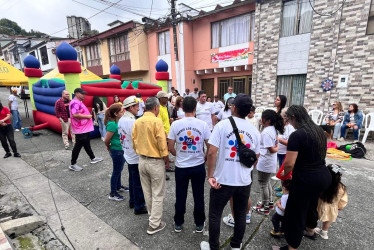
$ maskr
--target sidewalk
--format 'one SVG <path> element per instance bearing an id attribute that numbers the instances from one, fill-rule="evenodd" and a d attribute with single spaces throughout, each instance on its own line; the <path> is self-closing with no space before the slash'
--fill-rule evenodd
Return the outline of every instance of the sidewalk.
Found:
<path id="1" fill-rule="evenodd" d="M 61 225 L 58 216 L 52 197 L 51 189 L 66 233 L 73 245 L 75 249 L 138 249 L 138 247 L 103 221 L 81 204 L 74 198 L 59 187 L 54 182 L 50 181 L 51 190 L 49 187 L 48 179 L 43 175 L 21 159 L 11 157 L 1 161 L 0 171 L 9 178 L 9 179 L 20 191 L 39 214 L 46 217 L 49 226 L 60 240 L 72 249 L 71 245 L 61 229 Z M 1 147 L 0 152 L 1 157 L 5 153 Z"/>

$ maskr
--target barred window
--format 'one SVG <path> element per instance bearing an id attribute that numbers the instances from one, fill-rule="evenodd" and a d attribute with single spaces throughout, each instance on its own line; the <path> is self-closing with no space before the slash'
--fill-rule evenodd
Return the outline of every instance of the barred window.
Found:
<path id="1" fill-rule="evenodd" d="M 109 44 L 110 62 L 114 63 L 119 61 L 130 60 L 130 55 L 128 43 L 128 34 L 126 33 L 113 38 L 107 39 L 109 40 Z"/>
<path id="2" fill-rule="evenodd" d="M 306 82 L 306 75 L 304 74 L 302 75 L 292 75 L 278 76 L 277 81 L 277 96 L 280 95 L 285 95 L 287 98 L 287 105 L 303 105 L 304 103 L 305 86 Z"/>
<path id="3" fill-rule="evenodd" d="M 284 3 L 283 7 L 282 24 L 281 37 L 285 37 L 290 36 L 302 34 L 309 33 L 311 32 L 313 11 L 311 4 L 315 4 L 313 0 L 309 1 L 310 0 L 293 0 Z"/>
<path id="4" fill-rule="evenodd" d="M 93 44 L 86 46 L 86 51 L 87 67 L 97 66 L 101 65 L 101 53 L 99 44 Z"/>
<path id="5" fill-rule="evenodd" d="M 166 31 L 158 34 L 158 38 L 159 54 L 160 55 L 170 54 L 170 31 Z"/>

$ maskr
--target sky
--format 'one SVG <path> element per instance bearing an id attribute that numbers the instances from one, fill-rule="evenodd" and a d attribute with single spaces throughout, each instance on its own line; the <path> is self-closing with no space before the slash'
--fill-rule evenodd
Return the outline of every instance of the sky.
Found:
<path id="1" fill-rule="evenodd" d="M 156 18 L 170 14 L 170 7 L 169 0 L 11 0 L 0 0 L 0 18 L 7 18 L 18 23 L 18 25 L 27 31 L 34 29 L 52 36 L 63 37 L 67 37 L 68 33 L 66 16 L 74 15 L 83 17 L 88 19 L 91 24 L 91 29 L 95 29 L 101 32 L 109 29 L 108 24 L 116 20 L 126 22 L 130 20 L 135 20 L 141 22 L 142 16 Z M 231 4 L 234 0 L 177 0 L 176 5 L 184 3 L 198 10 L 203 10 L 208 11 L 214 9 L 218 3 L 224 6 Z"/>

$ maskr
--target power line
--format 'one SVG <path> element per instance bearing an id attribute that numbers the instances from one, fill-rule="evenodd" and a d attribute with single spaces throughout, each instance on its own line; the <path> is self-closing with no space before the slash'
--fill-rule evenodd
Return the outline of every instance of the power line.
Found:
<path id="1" fill-rule="evenodd" d="M 152 0 L 150 13 L 149 16 L 150 19 L 151 17 L 152 10 L 153 4 L 153 0 Z"/>
<path id="2" fill-rule="evenodd" d="M 78 1 L 76 0 L 72 0 L 72 1 L 85 6 L 93 9 L 98 10 L 100 11 L 101 10 L 97 8 L 86 4 Z M 111 12 L 106 11 L 102 11 L 108 14 L 114 15 L 114 16 L 126 19 L 131 20 L 130 18 L 121 16 Z"/>
<path id="3" fill-rule="evenodd" d="M 315 10 L 313 4 L 312 5 L 311 0 L 309 0 L 309 3 L 311 7 L 316 14 L 320 16 L 329 16 L 327 17 L 333 16 L 340 10 L 342 9 L 346 2 L 346 0 L 343 0 L 343 2 L 341 6 L 335 11 L 331 12 L 330 14 L 320 13 Z"/>

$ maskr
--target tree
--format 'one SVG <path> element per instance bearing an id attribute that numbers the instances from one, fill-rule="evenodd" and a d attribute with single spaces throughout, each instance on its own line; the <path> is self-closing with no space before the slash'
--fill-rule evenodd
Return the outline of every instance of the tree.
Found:
<path id="1" fill-rule="evenodd" d="M 4 18 L 0 19 L 0 34 L 13 35 L 33 36 L 40 37 L 41 37 L 47 34 L 31 29 L 31 30 L 32 31 L 28 32 L 20 27 L 17 23 L 8 19 Z"/>

